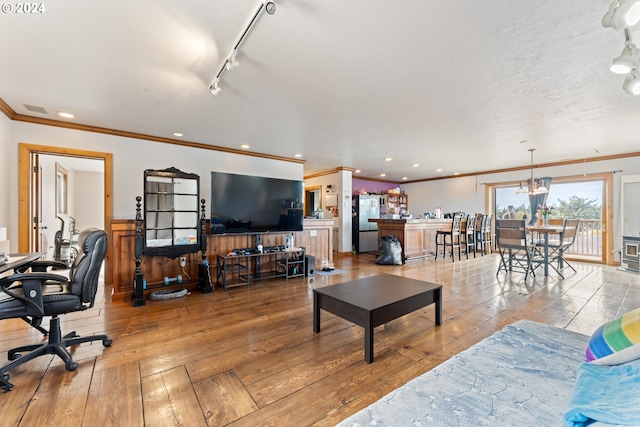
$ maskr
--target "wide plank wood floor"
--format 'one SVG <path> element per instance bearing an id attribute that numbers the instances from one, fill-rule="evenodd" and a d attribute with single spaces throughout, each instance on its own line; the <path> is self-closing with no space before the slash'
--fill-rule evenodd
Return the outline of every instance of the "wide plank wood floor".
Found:
<path id="1" fill-rule="evenodd" d="M 337 255 L 336 266 L 345 274 L 258 282 L 250 288 L 237 288 L 224 292 L 219 287 L 211 294 L 194 293 L 183 298 L 163 301 L 148 301 L 146 306 L 132 308 L 130 302 L 111 302 L 109 285 L 102 287 L 94 309 L 62 316 L 63 333 L 74 330 L 81 335 L 106 333 L 114 340 L 111 348 L 105 348 L 98 342 L 77 346 L 71 351 L 79 366 L 75 372 L 66 371 L 62 362 L 53 356 L 40 357 L 10 372 L 14 390 L 0 395 L 2 426 L 331 426 L 496 331 L 522 318 L 590 334 L 601 324 L 640 305 L 640 276 L 598 264 L 574 263 L 578 273 L 568 272 L 564 281 L 555 276 L 530 278 L 525 284 L 523 274 L 495 275 L 499 259 L 496 254 L 453 263 L 448 259 L 412 261 L 402 266 L 377 266 L 372 255 Z M 323 311 L 321 333 L 312 333 L 313 289 L 382 273 L 388 273 L 443 284 L 443 325 L 435 326 L 433 305 L 375 329 L 375 363 L 368 365 L 363 360 L 363 329 Z M 44 339 L 40 334 L 21 320 L 0 320 L 0 349 L 3 364 L 10 348 Z"/>

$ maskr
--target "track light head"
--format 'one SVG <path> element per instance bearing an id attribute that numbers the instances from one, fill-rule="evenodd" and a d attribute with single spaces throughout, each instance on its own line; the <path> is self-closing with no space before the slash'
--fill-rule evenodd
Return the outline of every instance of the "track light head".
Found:
<path id="1" fill-rule="evenodd" d="M 226 64 L 226 68 L 227 70 L 231 70 L 239 66 L 240 65 L 238 61 L 236 59 L 237 50 L 235 48 L 231 53 L 227 59 Z"/>
<path id="2" fill-rule="evenodd" d="M 640 80 L 637 69 L 634 69 L 631 73 L 625 80 L 623 85 L 623 89 L 628 93 L 632 95 L 640 95 Z"/>
<path id="3" fill-rule="evenodd" d="M 620 56 L 614 59 L 610 68 L 613 73 L 620 74 L 627 74 L 633 70 L 633 69 L 638 67 L 638 60 L 640 57 L 640 53 L 634 44 L 627 44 L 623 50 Z"/>
<path id="4" fill-rule="evenodd" d="M 608 11 L 602 19 L 602 26 L 618 29 L 624 29 L 636 25 L 640 20 L 640 0 L 613 0 Z"/>
<path id="5" fill-rule="evenodd" d="M 215 78 L 211 84 L 210 83 L 209 89 L 212 95 L 215 96 L 220 93 L 221 89 L 219 86 L 219 80 L 217 77 L 216 80 Z"/>

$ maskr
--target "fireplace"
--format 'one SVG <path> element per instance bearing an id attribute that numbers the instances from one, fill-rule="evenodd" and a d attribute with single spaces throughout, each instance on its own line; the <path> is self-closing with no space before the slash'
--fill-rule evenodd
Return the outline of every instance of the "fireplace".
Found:
<path id="1" fill-rule="evenodd" d="M 625 269 L 629 271 L 640 272 L 640 235 L 633 235 L 629 236 L 623 236 L 622 261 L 622 265 Z"/>

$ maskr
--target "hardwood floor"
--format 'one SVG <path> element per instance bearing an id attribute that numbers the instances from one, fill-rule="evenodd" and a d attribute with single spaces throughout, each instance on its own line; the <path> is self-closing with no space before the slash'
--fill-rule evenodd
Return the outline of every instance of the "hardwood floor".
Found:
<path id="1" fill-rule="evenodd" d="M 640 276 L 597 264 L 574 263 L 578 273 L 568 272 L 565 279 L 536 277 L 525 282 L 522 274 L 495 276 L 498 260 L 496 254 L 453 263 L 448 259 L 412 261 L 402 266 L 376 266 L 372 255 L 338 255 L 336 265 L 345 274 L 260 282 L 247 289 L 215 290 L 213 294 L 194 293 L 183 298 L 163 301 L 148 301 L 146 306 L 133 308 L 130 303 L 112 303 L 107 285 L 92 310 L 63 316 L 63 333 L 74 330 L 81 334 L 107 333 L 113 340 L 112 348 L 104 348 L 100 342 L 78 346 L 71 351 L 80 367 L 68 373 L 57 356 L 40 357 L 10 372 L 15 389 L 0 396 L 2 426 L 331 426 L 429 369 L 514 321 L 525 318 L 589 334 L 600 324 L 640 305 Z M 434 309 L 432 305 L 375 329 L 375 362 L 369 366 L 363 360 L 363 329 L 322 311 L 322 332 L 312 333 L 313 289 L 385 272 L 443 284 L 443 325 L 434 325 Z M 8 349 L 43 339 L 39 333 L 20 320 L 4 320 L 0 322 L 0 350 L 4 364 Z"/>

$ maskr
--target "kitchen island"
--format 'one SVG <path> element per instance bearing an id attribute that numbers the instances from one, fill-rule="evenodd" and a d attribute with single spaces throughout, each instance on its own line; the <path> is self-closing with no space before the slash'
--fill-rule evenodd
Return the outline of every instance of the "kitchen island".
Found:
<path id="1" fill-rule="evenodd" d="M 403 261 L 423 257 L 435 255 L 435 247 L 436 231 L 440 229 L 451 229 L 452 219 L 369 219 L 369 222 L 376 222 L 378 225 L 378 239 L 384 236 L 391 235 L 395 236 L 400 242 L 403 252 Z"/>

